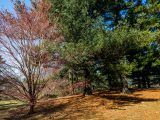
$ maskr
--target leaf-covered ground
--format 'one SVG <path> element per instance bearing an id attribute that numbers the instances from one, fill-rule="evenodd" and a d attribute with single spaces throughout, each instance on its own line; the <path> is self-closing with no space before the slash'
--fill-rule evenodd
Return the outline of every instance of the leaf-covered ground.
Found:
<path id="1" fill-rule="evenodd" d="M 0 119 L 5 120 L 12 120 L 16 119 L 21 120 L 66 120 L 64 119 L 73 120 L 160 120 L 160 90 L 156 90 L 150 89 L 151 90 L 146 90 L 136 91 L 131 94 L 127 95 L 120 93 L 112 91 L 113 92 L 105 91 L 95 92 L 94 95 L 90 96 L 83 97 L 80 95 L 49 100 L 38 103 L 38 105 L 36 109 L 36 113 L 30 116 L 26 115 L 26 109 L 28 108 L 22 107 L 15 109 L 1 109 L 0 111 L 1 116 Z"/>

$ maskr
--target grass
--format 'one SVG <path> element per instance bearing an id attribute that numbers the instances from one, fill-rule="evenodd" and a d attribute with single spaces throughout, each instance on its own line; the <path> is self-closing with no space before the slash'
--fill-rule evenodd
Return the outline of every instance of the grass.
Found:
<path id="1" fill-rule="evenodd" d="M 15 111 L 20 107 L 25 105 L 26 104 L 20 101 L 14 100 L 0 100 L 0 111 L 1 115 L 0 116 L 0 120 L 2 119 L 2 120 L 7 118 L 11 116 L 12 114 L 11 110 L 12 111 Z"/>
<path id="2" fill-rule="evenodd" d="M 19 106 L 24 105 L 24 103 L 19 101 L 13 100 L 0 100 L 0 110 L 2 110 L 14 108 Z"/>
<path id="3" fill-rule="evenodd" d="M 30 116 L 26 115 L 28 109 L 24 108 L 24 107 L 12 110 L 12 112 L 8 109 L 4 111 L 7 113 L 12 113 L 1 120 L 12 120 L 16 119 L 31 120 L 61 120 L 65 119 L 74 120 L 158 120 L 160 117 L 160 90 L 155 90 L 149 89 L 151 90 L 145 90 L 133 91 L 133 93 L 128 95 L 113 91 L 112 92 L 108 91 L 103 91 L 95 92 L 94 95 L 84 97 L 80 95 L 67 97 L 53 99 L 51 100 L 43 101 L 39 102 L 36 108 L 36 113 Z M 1 104 L 9 104 L 4 101 L 4 102 L 0 103 Z"/>

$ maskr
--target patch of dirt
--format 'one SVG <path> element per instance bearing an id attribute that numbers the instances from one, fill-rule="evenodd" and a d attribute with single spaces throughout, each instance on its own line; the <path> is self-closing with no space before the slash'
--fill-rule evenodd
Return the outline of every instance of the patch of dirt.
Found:
<path id="1" fill-rule="evenodd" d="M 13 112 L 11 116 L 7 116 L 9 118 L 4 120 L 12 120 L 16 119 L 23 120 L 156 120 L 160 119 L 160 90 L 136 90 L 138 91 L 133 91 L 133 93 L 128 95 L 124 94 L 115 91 L 109 92 L 111 91 L 103 91 L 95 92 L 94 95 L 84 97 L 80 95 L 67 97 L 59 98 L 56 99 L 39 102 L 36 109 L 37 112 L 31 116 L 24 115 L 26 114 L 26 109 L 22 109 L 11 111 Z"/>

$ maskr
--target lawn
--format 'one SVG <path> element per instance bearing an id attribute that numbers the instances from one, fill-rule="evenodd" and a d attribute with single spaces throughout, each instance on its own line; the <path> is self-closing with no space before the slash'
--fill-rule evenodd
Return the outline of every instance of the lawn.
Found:
<path id="1" fill-rule="evenodd" d="M 112 91 L 113 92 L 107 91 L 99 91 L 94 93 L 94 95 L 84 97 L 80 95 L 66 97 L 48 100 L 39 102 L 36 109 L 36 113 L 30 116 L 26 115 L 27 108 L 23 106 L 16 108 L 17 106 L 16 105 L 14 110 L 13 107 L 13 103 L 11 101 L 11 109 L 0 110 L 0 113 L 5 113 L 0 119 L 5 120 L 12 120 L 17 119 L 22 120 L 61 120 L 65 119 L 72 120 L 159 120 L 160 118 L 160 90 L 154 90 L 152 89 L 148 90 L 141 90 L 135 91 L 131 94 L 126 95 L 118 92 Z M 9 104 L 5 102 L 1 102 L 0 105 L 7 104 L 5 105 Z"/>
<path id="2" fill-rule="evenodd" d="M 19 106 L 24 105 L 24 103 L 19 101 L 13 100 L 0 100 L 0 110 L 10 109 L 13 108 L 14 110 L 14 108 Z"/>
<path id="3" fill-rule="evenodd" d="M 13 100 L 0 100 L 0 120 L 3 119 L 1 120 L 6 119 L 12 115 L 11 111 L 16 111 L 17 109 L 23 107 L 21 106 L 25 106 L 25 103 L 19 101 Z"/>

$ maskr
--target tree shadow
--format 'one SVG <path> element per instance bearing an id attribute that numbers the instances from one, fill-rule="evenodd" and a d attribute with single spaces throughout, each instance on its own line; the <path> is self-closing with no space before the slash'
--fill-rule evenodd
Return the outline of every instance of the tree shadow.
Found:
<path id="1" fill-rule="evenodd" d="M 43 117 L 47 116 L 49 114 L 61 111 L 66 108 L 67 105 L 65 104 L 61 104 L 57 105 L 53 105 L 42 107 L 40 107 L 40 106 L 35 109 L 35 113 L 30 115 L 27 114 L 28 111 L 27 108 L 22 108 L 18 110 L 11 111 L 11 115 L 7 118 L 3 118 L 6 120 L 23 120 L 32 118 L 30 119 L 35 120 L 39 120 L 38 118 L 34 118 L 34 116 L 41 115 Z"/>
<path id="2" fill-rule="evenodd" d="M 131 93 L 142 91 L 148 91 L 153 92 L 157 92 L 157 90 L 160 90 L 160 88 L 156 88 L 150 87 L 152 88 L 134 88 L 130 89 Z"/>
<path id="3" fill-rule="evenodd" d="M 94 95 L 95 95 L 99 96 L 97 95 L 110 94 L 118 94 L 122 92 L 119 90 L 115 91 L 111 90 L 96 90 L 94 93 Z"/>
<path id="4" fill-rule="evenodd" d="M 118 107 L 129 106 L 134 105 L 132 104 L 137 104 L 145 102 L 150 102 L 159 101 L 159 99 L 145 98 L 141 98 L 136 96 L 141 96 L 141 94 L 133 95 L 132 96 L 120 94 L 115 94 L 117 95 L 112 94 L 109 94 L 105 95 L 101 95 L 99 96 L 108 100 L 112 100 L 114 105 Z"/>
<path id="5" fill-rule="evenodd" d="M 66 108 L 67 106 L 67 104 L 60 104 L 56 105 L 51 105 L 44 107 L 38 108 L 38 110 L 36 110 L 36 114 L 41 114 L 46 115 L 51 113 L 58 112 Z"/>
<path id="6" fill-rule="evenodd" d="M 94 116 L 92 115 L 96 115 L 97 113 L 96 109 L 100 107 L 102 110 L 106 109 L 111 110 L 109 109 L 120 110 L 124 110 L 127 108 L 123 106 L 131 106 L 145 102 L 152 102 L 159 101 L 160 99 L 154 99 L 151 97 L 149 98 L 143 97 L 143 92 L 142 94 L 138 92 L 138 94 L 135 90 L 135 94 L 133 91 L 133 94 L 121 94 L 120 91 L 101 91 L 99 92 L 92 94 L 94 95 L 83 97 L 85 96 L 78 96 L 68 97 L 46 101 L 43 102 L 36 107 L 36 113 L 32 115 L 25 115 L 27 114 L 27 110 L 23 110 L 15 112 L 16 111 L 13 112 L 11 117 L 4 119 L 7 120 L 17 120 L 17 119 L 21 120 L 30 119 L 34 120 L 38 120 L 41 118 L 57 120 L 66 119 L 75 119 L 80 118 L 83 116 L 88 119 L 90 119 Z M 99 118 L 102 116 L 98 116 Z M 19 114 L 16 116 L 14 115 Z"/>

